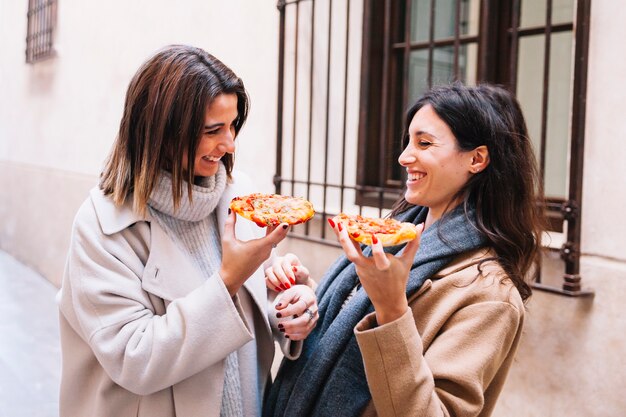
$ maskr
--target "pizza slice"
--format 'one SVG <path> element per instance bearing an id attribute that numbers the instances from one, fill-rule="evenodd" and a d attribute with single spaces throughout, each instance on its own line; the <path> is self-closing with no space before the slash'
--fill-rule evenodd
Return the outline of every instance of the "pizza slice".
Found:
<path id="1" fill-rule="evenodd" d="M 230 207 L 233 211 L 241 216 L 254 222 L 260 227 L 265 227 L 269 226 L 274 227 L 284 223 L 294 225 L 306 222 L 313 217 L 314 211 L 312 203 L 301 197 L 295 197 L 273 194 L 254 193 L 249 195 L 234 198 L 230 203 Z"/>
<path id="2" fill-rule="evenodd" d="M 417 237 L 417 230 L 415 224 L 404 222 L 400 222 L 394 219 L 372 218 L 341 213 L 333 218 L 334 223 L 341 223 L 347 230 L 350 237 L 357 242 L 368 245 L 372 245 L 372 236 L 375 234 L 378 240 L 385 246 L 392 246 L 401 244 L 412 240 Z"/>

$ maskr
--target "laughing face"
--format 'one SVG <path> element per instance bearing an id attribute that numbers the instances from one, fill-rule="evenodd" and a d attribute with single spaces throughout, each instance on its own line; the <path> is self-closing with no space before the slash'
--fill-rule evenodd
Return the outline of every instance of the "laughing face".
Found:
<path id="1" fill-rule="evenodd" d="M 234 94 L 221 94 L 212 101 L 206 111 L 202 136 L 197 148 L 194 163 L 194 176 L 199 177 L 206 177 L 215 175 L 218 171 L 219 161 L 224 155 L 234 153 L 235 149 L 235 121 L 238 117 L 237 102 L 237 96 Z M 188 165 L 188 156 L 186 151 L 183 156 L 183 165 L 186 169 Z"/>
<path id="2" fill-rule="evenodd" d="M 455 195 L 465 184 L 476 170 L 473 151 L 464 152 L 459 149 L 456 138 L 446 123 L 438 116 L 430 105 L 425 105 L 414 116 L 409 127 L 409 142 L 399 158 L 399 163 L 407 169 L 408 177 L 405 198 L 408 202 L 417 205 L 430 207 L 428 216 L 431 223 L 441 217 L 447 209 L 453 208 L 459 201 L 455 201 Z"/>

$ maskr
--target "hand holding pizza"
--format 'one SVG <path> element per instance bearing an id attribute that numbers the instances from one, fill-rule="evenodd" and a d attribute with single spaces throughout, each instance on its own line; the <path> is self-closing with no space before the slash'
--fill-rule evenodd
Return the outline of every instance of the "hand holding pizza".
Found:
<path id="1" fill-rule="evenodd" d="M 219 274 L 232 297 L 243 284 L 269 257 L 273 248 L 287 236 L 289 225 L 285 223 L 281 224 L 276 227 L 268 228 L 265 237 L 244 242 L 237 239 L 235 235 L 235 231 L 236 216 L 234 212 L 230 212 L 225 223 L 224 232 L 222 239 L 222 262 Z"/>
<path id="2" fill-rule="evenodd" d="M 266 285 L 268 289 L 278 292 L 289 289 L 294 285 L 307 285 L 314 289 L 314 283 L 310 281 L 308 268 L 304 267 L 297 256 L 291 253 L 288 253 L 283 256 L 274 258 L 271 266 L 265 269 L 265 275 Z"/>
<path id="3" fill-rule="evenodd" d="M 364 257 L 360 245 L 351 236 L 341 220 L 335 222 L 329 219 L 329 223 L 333 229 L 348 259 L 355 264 L 357 274 L 363 287 L 373 304 L 376 312 L 377 322 L 381 325 L 396 320 L 406 312 L 408 305 L 405 292 L 410 270 L 416 253 L 419 247 L 419 240 L 424 227 L 423 224 L 415 228 L 415 237 L 409 241 L 400 253 L 395 256 L 384 252 L 382 240 L 378 238 L 378 234 L 372 233 L 372 257 Z"/>

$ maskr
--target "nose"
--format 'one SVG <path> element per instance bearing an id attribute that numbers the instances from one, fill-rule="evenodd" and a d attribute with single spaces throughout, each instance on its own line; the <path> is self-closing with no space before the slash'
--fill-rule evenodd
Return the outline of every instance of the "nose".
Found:
<path id="1" fill-rule="evenodd" d="M 218 146 L 218 147 L 221 152 L 229 153 L 231 154 L 235 152 L 235 132 L 230 130 L 227 134 L 226 133 Z"/>
<path id="2" fill-rule="evenodd" d="M 411 151 L 410 146 L 407 146 L 400 155 L 398 159 L 399 164 L 403 166 L 407 166 L 416 162 L 417 158 L 413 155 Z"/>

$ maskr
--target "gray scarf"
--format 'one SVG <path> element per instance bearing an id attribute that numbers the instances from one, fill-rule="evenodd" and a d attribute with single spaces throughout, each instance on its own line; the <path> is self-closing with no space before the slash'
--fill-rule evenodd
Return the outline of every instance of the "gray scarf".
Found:
<path id="1" fill-rule="evenodd" d="M 353 330 L 359 321 L 375 310 L 364 290 L 360 288 L 349 303 L 342 309 L 343 302 L 358 281 L 354 265 L 343 255 L 329 269 L 318 288 L 319 320 L 317 326 L 305 341 L 302 355 L 295 361 L 284 360 L 266 401 L 263 416 L 268 417 L 280 416 L 297 417 L 311 416 L 315 417 L 336 416 L 355 417 L 361 415 L 371 398 L 365 374 L 362 357 Z M 406 291 L 408 297 L 420 288 L 424 281 L 440 270 L 458 255 L 484 246 L 485 240 L 464 214 L 463 208 L 459 206 L 423 233 L 419 250 L 416 255 L 410 273 Z M 399 219 L 417 224 L 426 220 L 427 207 L 414 207 L 402 214 Z M 386 251 L 393 254 L 400 252 L 404 246 L 395 246 Z M 364 251 L 365 256 L 372 253 L 368 246 Z M 468 215 L 473 221 L 473 210 Z"/>

